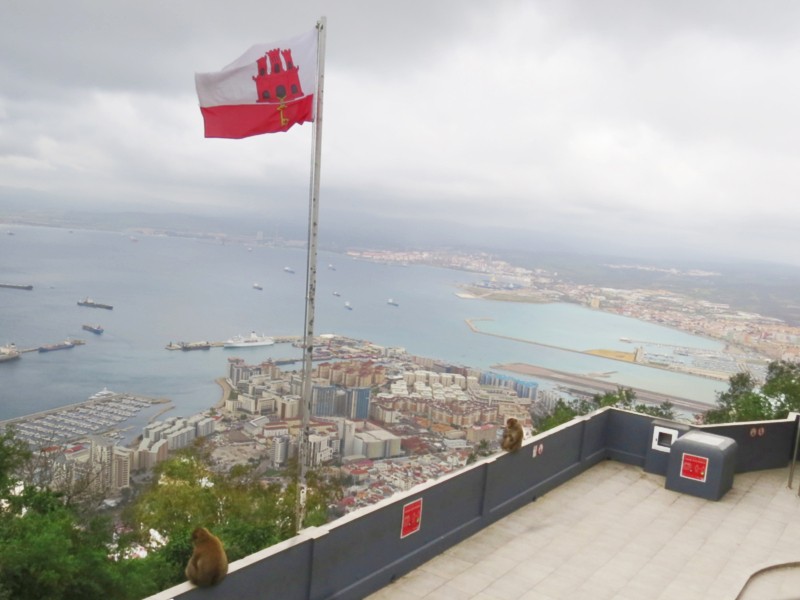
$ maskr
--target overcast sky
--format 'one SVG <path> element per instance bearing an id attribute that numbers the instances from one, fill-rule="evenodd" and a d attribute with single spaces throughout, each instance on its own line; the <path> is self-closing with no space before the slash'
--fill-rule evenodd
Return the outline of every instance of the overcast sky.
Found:
<path id="1" fill-rule="evenodd" d="M 512 227 L 525 233 L 583 239 L 589 247 L 623 239 L 629 248 L 676 250 L 800 262 L 800 165 L 797 136 L 800 101 L 800 3 L 793 1 L 488 1 L 378 0 L 309 2 L 178 0 L 4 0 L 0 25 L 0 211 L 19 198 L 59 200 L 65 206 L 172 210 L 282 213 L 302 221 L 307 215 L 311 125 L 244 140 L 204 139 L 193 73 L 220 70 L 255 43 L 281 40 L 312 29 L 320 16 L 328 17 L 322 167 L 321 223 L 357 213 L 363 223 L 397 215 L 405 226 L 416 218 L 449 230 L 477 223 L 489 229 Z"/>

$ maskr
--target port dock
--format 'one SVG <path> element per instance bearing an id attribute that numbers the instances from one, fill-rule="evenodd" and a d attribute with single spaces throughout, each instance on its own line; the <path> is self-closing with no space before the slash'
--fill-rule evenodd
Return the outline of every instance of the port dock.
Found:
<path id="1" fill-rule="evenodd" d="M 202 350 L 215 347 L 223 347 L 226 342 L 222 341 L 205 341 L 185 342 L 169 342 L 164 348 L 168 350 L 180 350 L 185 351 L 198 350 Z M 286 343 L 296 343 L 300 338 L 297 336 L 282 336 L 273 338 L 275 344 Z"/>
<path id="2" fill-rule="evenodd" d="M 126 421 L 134 417 L 141 411 L 158 404 L 168 404 L 170 400 L 153 398 L 123 393 L 115 393 L 105 389 L 91 397 L 86 401 L 40 412 L 9 420 L 0 421 L 0 431 L 13 427 L 18 437 L 34 447 L 43 447 L 61 444 L 82 439 L 92 435 L 105 435 L 113 438 L 119 437 Z"/>

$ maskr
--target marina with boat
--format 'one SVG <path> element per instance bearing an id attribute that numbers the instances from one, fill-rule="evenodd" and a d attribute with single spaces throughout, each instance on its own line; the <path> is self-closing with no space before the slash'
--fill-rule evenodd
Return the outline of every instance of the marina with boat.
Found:
<path id="1" fill-rule="evenodd" d="M 122 437 L 126 421 L 135 417 L 142 411 L 159 404 L 168 404 L 169 400 L 151 398 L 123 393 L 116 393 L 105 388 L 83 402 L 14 419 L 0 422 L 0 430 L 13 426 L 18 437 L 35 447 L 43 447 L 57 445 L 77 440 L 90 435 L 103 435 L 113 439 Z"/>

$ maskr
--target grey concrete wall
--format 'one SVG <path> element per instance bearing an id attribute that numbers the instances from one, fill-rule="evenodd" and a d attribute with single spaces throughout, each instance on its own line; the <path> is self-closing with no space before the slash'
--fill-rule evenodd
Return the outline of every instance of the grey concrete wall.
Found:
<path id="1" fill-rule="evenodd" d="M 774 421 L 711 425 L 702 427 L 703 431 L 731 438 L 737 442 L 736 465 L 735 469 L 737 473 L 784 467 L 791 459 L 795 438 L 795 434 L 797 425 L 795 420 L 788 419 L 780 421 Z"/>

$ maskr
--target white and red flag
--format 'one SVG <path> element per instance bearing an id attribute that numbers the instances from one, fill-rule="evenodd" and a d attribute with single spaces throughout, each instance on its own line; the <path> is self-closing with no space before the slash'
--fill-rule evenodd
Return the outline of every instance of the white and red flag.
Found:
<path id="1" fill-rule="evenodd" d="M 254 45 L 235 61 L 218 72 L 195 74 L 195 82 L 205 127 L 205 137 L 238 139 L 261 134 L 286 131 L 295 124 L 313 121 L 317 76 L 317 53 L 318 35 L 315 29 L 307 33 L 281 42 Z"/>

